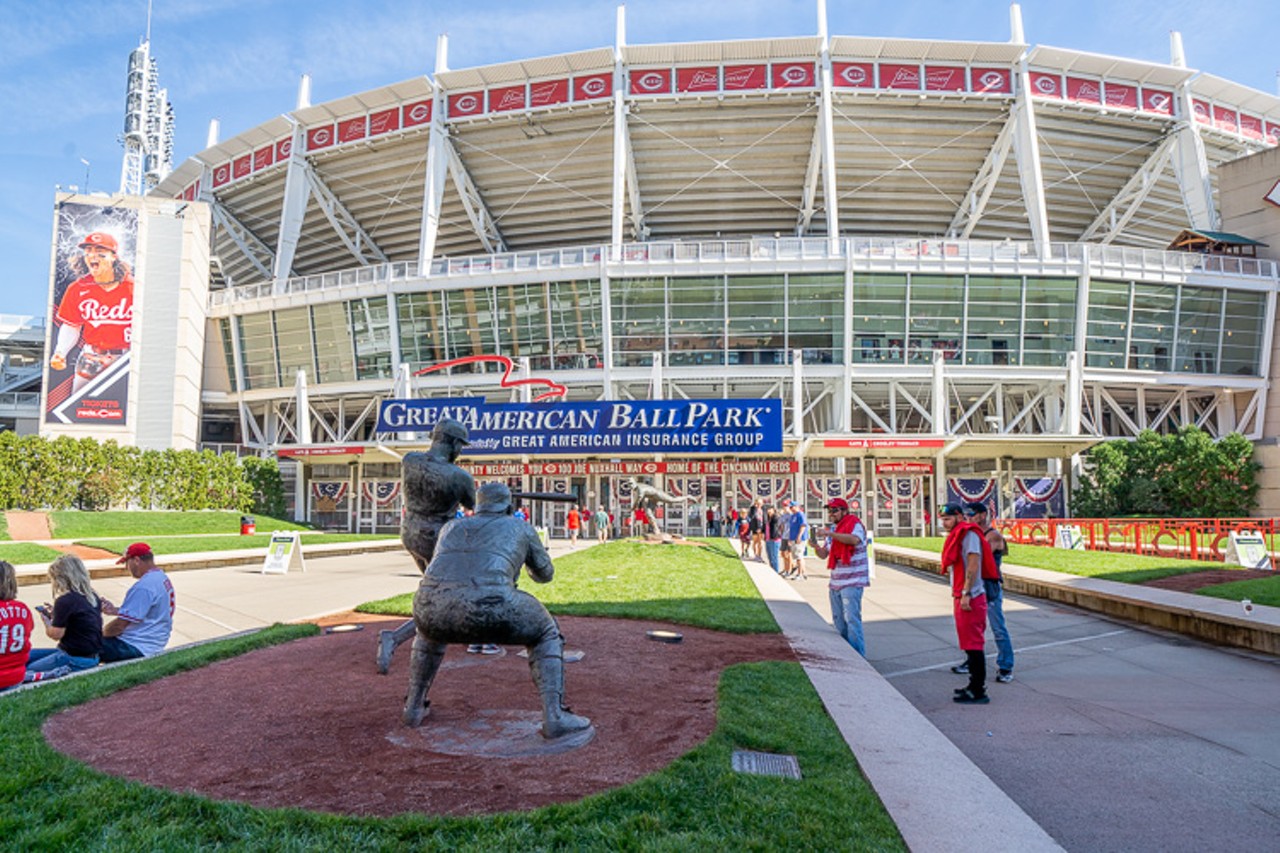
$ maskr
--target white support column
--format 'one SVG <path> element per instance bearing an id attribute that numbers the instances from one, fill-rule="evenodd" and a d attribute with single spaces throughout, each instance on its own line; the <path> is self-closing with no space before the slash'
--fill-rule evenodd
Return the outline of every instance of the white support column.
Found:
<path id="1" fill-rule="evenodd" d="M 803 350 L 797 349 L 792 351 L 792 408 L 793 414 L 792 435 L 799 439 L 803 434 Z"/>
<path id="2" fill-rule="evenodd" d="M 339 238 L 360 265 L 367 266 L 372 262 L 387 263 L 389 259 L 386 255 L 375 243 L 356 219 L 316 172 L 309 162 L 304 159 L 303 164 L 307 185 L 322 212 Z"/>
<path id="3" fill-rule="evenodd" d="M 840 392 L 837 396 L 837 403 L 841 408 L 836 424 L 839 430 L 844 433 L 852 432 L 853 331 L 854 304 L 853 299 L 853 267 L 852 252 L 846 240 L 844 248 L 845 255 L 842 342 L 843 379 Z"/>
<path id="4" fill-rule="evenodd" d="M 602 366 L 603 398 L 608 401 L 617 399 L 613 380 L 614 342 L 612 320 L 612 302 L 611 279 L 606 259 L 602 257 L 600 261 L 600 272 L 602 327 Z"/>
<path id="5" fill-rule="evenodd" d="M 949 430 L 949 421 L 948 416 L 949 408 L 947 396 L 944 369 L 944 355 L 942 351 L 934 351 L 932 362 L 932 398 L 931 403 L 932 431 L 934 435 L 945 435 Z"/>
<path id="6" fill-rule="evenodd" d="M 1175 91 L 1175 100 L 1180 114 L 1174 135 L 1176 139 L 1173 163 L 1189 222 L 1194 229 L 1217 230 L 1219 219 L 1214 202 L 1207 158 L 1194 114 L 1191 93 L 1191 78 L 1182 82 Z M 1186 67 L 1180 32 L 1174 31 L 1170 33 L 1172 64 L 1178 67 Z"/>
<path id="7" fill-rule="evenodd" d="M 444 146 L 448 144 L 447 131 L 444 122 L 445 97 L 441 88 L 433 81 L 433 95 L 432 114 L 428 134 L 427 156 L 419 250 L 419 275 L 426 276 L 429 272 L 438 234 L 448 162 L 448 153 Z M 438 37 L 435 71 L 437 75 L 447 70 L 447 36 L 442 34 Z"/>
<path id="8" fill-rule="evenodd" d="M 1066 393 L 1066 431 L 1071 435 L 1080 435 L 1084 393 L 1083 376 L 1088 338 L 1088 310 L 1091 280 L 1090 247 L 1085 245 L 1081 247 L 1081 265 L 1077 283 L 1075 326 L 1073 349 L 1068 355 Z M 1076 467 L 1077 459 L 1073 456 L 1072 467 Z"/>
<path id="9" fill-rule="evenodd" d="M 279 231 L 272 274 L 273 279 L 278 282 L 293 276 L 293 262 L 299 240 L 309 198 L 309 186 L 304 155 L 305 137 L 301 124 L 291 117 L 287 117 L 293 126 L 287 166 Z"/>
<path id="10" fill-rule="evenodd" d="M 625 43 L 625 6 L 618 6 L 616 21 L 615 62 L 613 88 L 614 107 L 611 216 L 611 237 L 610 258 L 620 262 L 623 233 L 627 155 L 627 142 L 625 84 L 626 76 L 623 55 Z"/>
<path id="11" fill-rule="evenodd" d="M 652 354 L 653 360 L 651 374 L 650 400 L 659 400 L 664 399 L 664 395 L 663 386 L 664 382 L 663 367 L 663 352 L 655 352 Z"/>
<path id="12" fill-rule="evenodd" d="M 829 48 L 825 0 L 818 0 L 819 22 L 821 45 L 821 89 L 819 123 L 821 137 L 824 202 L 829 250 L 833 253 L 838 252 L 840 235 L 833 123 L 833 103 L 832 66 Z"/>
<path id="13" fill-rule="evenodd" d="M 391 394 L 393 399 L 414 399 L 414 394 L 410 366 L 406 363 L 401 363 L 397 361 L 393 361 L 397 366 L 393 381 Z M 398 434 L 401 439 L 408 441 L 417 441 L 417 432 L 402 432 Z"/>
<path id="14" fill-rule="evenodd" d="M 295 391 L 295 436 L 298 444 L 310 445 L 312 441 L 308 388 L 305 370 L 299 369 L 296 374 Z"/>
<path id="15" fill-rule="evenodd" d="M 1028 55 L 1025 51 L 1018 60 L 1015 74 L 1016 88 L 1012 117 L 1014 121 L 1014 132 L 1013 145 L 1019 172 L 1020 182 L 1032 236 L 1038 255 L 1044 257 L 1047 251 L 1050 236 L 1047 209 L 1044 196 L 1043 180 L 1034 109 L 1031 97 L 1028 64 Z"/>

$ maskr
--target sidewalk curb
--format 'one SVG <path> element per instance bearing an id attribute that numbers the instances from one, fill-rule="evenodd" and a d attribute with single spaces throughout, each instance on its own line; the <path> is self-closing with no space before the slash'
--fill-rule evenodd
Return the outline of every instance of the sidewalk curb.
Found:
<path id="1" fill-rule="evenodd" d="M 1255 604 L 1253 616 L 1245 617 L 1240 603 L 1181 592 L 1074 575 L 1005 563 L 1002 568 L 1005 590 L 1063 604 L 1181 634 L 1217 644 L 1241 648 L 1280 656 L 1280 608 Z M 939 554 L 905 547 L 876 544 L 876 558 L 887 563 L 942 576 Z"/>

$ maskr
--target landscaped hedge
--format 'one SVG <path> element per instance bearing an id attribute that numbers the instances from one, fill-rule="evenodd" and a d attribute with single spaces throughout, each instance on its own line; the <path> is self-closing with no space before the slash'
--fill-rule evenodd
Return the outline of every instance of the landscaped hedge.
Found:
<path id="1" fill-rule="evenodd" d="M 113 440 L 102 442 L 89 438 L 22 436 L 7 431 L 0 434 L 0 509 L 57 510 L 69 509 L 100 510 L 113 507 L 167 510 L 224 509 L 282 515 L 283 495 L 279 472 L 274 459 L 240 458 L 231 454 L 217 455 L 210 451 L 171 450 L 159 451 L 120 446 Z"/>

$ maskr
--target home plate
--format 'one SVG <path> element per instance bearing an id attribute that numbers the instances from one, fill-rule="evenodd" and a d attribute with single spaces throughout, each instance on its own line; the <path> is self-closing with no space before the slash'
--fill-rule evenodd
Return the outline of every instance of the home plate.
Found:
<path id="1" fill-rule="evenodd" d="M 564 753 L 584 746 L 595 738 L 595 726 L 551 740 L 543 738 L 540 732 L 542 719 L 540 711 L 486 710 L 465 721 L 434 720 L 429 714 L 418 729 L 400 728 L 387 733 L 387 740 L 397 746 L 412 749 L 423 749 L 441 754 L 468 757 L 506 758 Z"/>

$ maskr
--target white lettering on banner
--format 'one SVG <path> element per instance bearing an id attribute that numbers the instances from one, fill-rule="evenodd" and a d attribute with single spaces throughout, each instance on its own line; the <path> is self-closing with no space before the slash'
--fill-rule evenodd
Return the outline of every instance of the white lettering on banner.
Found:
<path id="1" fill-rule="evenodd" d="M 944 88 L 949 86 L 954 78 L 956 73 L 955 69 L 932 69 L 927 71 L 926 76 L 927 85 L 932 88 Z"/>
<path id="2" fill-rule="evenodd" d="M 639 87 L 647 91 L 654 91 L 663 87 L 665 81 L 664 75 L 658 72 L 648 72 L 641 75 L 637 82 Z"/>
<path id="3" fill-rule="evenodd" d="M 479 101 L 477 97 L 473 95 L 463 95 L 456 100 L 456 106 L 459 112 L 472 112 L 478 109 L 479 105 Z"/>
<path id="4" fill-rule="evenodd" d="M 428 117 L 429 108 L 425 103 L 421 103 L 414 106 L 409 112 L 409 118 L 416 122 L 424 122 Z"/>
<path id="5" fill-rule="evenodd" d="M 690 87 L 697 88 L 713 86 L 718 82 L 716 73 L 704 70 L 695 71 L 689 83 Z"/>
<path id="6" fill-rule="evenodd" d="M 867 81 L 867 76 L 866 69 L 860 66 L 852 65 L 844 68 L 839 76 L 847 82 L 853 85 L 861 85 Z"/>
<path id="7" fill-rule="evenodd" d="M 604 77 L 596 77 L 584 81 L 581 86 L 583 93 L 591 97 L 597 97 L 603 94 L 606 90 L 606 83 Z"/>
<path id="8" fill-rule="evenodd" d="M 986 90 L 997 89 L 1002 89 L 1005 85 L 1005 80 L 1004 76 L 1001 72 L 993 70 L 989 70 L 982 73 L 979 78 L 979 87 Z"/>
<path id="9" fill-rule="evenodd" d="M 317 145 L 327 145 L 330 139 L 330 131 L 327 129 L 322 129 L 315 132 L 313 135 L 312 141 Z"/>
<path id="10" fill-rule="evenodd" d="M 740 88 L 746 85 L 750 82 L 753 71 L 752 67 L 747 67 L 725 72 L 725 84 L 726 88 Z"/>
<path id="11" fill-rule="evenodd" d="M 85 321 L 92 323 L 116 325 L 128 324 L 132 322 L 133 308 L 132 304 L 123 302 L 109 307 L 103 306 L 97 299 L 87 298 L 80 302 L 80 311 Z"/>
<path id="12" fill-rule="evenodd" d="M 228 167 L 224 165 L 215 170 L 214 176 L 216 181 L 220 182 L 225 182 L 229 175 Z"/>
<path id="13" fill-rule="evenodd" d="M 1056 95 L 1058 92 L 1058 83 L 1055 78 L 1047 76 L 1038 76 L 1034 82 L 1035 87 L 1040 93 L 1048 95 Z"/>
<path id="14" fill-rule="evenodd" d="M 919 73 L 917 70 L 908 68 L 899 68 L 895 73 L 889 85 L 890 87 L 907 86 L 919 86 Z"/>
<path id="15" fill-rule="evenodd" d="M 495 109 L 502 110 L 512 108 L 523 104 L 524 100 L 524 92 L 520 89 L 508 89 L 502 96 Z"/>
<path id="16" fill-rule="evenodd" d="M 784 68 L 781 72 L 781 76 L 785 83 L 792 85 L 800 84 L 806 82 L 808 78 L 808 69 L 804 66 L 797 65 Z"/>
<path id="17" fill-rule="evenodd" d="M 279 143 L 278 150 L 278 159 L 285 159 L 290 157 L 292 149 L 292 139 L 285 139 Z"/>

